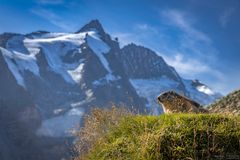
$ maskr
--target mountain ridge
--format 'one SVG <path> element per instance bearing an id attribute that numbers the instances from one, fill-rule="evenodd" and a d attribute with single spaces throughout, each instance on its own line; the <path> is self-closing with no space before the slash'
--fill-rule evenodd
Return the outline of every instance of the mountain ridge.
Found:
<path id="1" fill-rule="evenodd" d="M 186 81 L 178 74 L 174 68 L 166 63 L 163 58 L 148 48 L 133 44 L 120 48 L 119 43 L 116 39 L 112 39 L 110 35 L 104 31 L 104 29 L 98 20 L 93 20 L 76 32 L 72 33 L 53 33 L 45 31 L 38 31 L 27 34 L 23 34 L 5 33 L 0 35 L 0 58 L 3 57 L 0 66 L 4 64 L 5 69 L 15 80 L 12 85 L 8 80 L 1 81 L 1 87 L 7 86 L 14 91 L 16 90 L 13 85 L 17 86 L 27 94 L 31 102 L 34 103 L 34 108 L 39 116 L 39 126 L 30 130 L 38 137 L 49 137 L 54 139 L 61 139 L 72 137 L 72 133 L 77 129 L 82 122 L 82 117 L 91 110 L 93 106 L 105 107 L 109 107 L 113 104 L 126 106 L 129 110 L 133 108 L 141 113 L 156 114 L 162 113 L 162 109 L 158 105 L 156 101 L 157 96 L 162 92 L 168 90 L 174 90 L 205 104 L 212 102 L 218 98 L 215 93 L 211 95 L 203 92 L 208 89 L 206 85 L 200 89 L 190 81 Z M 10 110 L 19 117 L 18 111 Z M 7 74 L 2 70 L 0 70 L 1 75 Z M 0 90 L 0 94 L 4 95 L 4 90 Z M 6 95 L 8 99 L 12 99 L 11 95 Z M 29 122 L 31 127 L 35 122 Z M 32 103 L 25 101 L 26 105 Z M 197 94 L 197 97 L 192 96 Z"/>
<path id="2" fill-rule="evenodd" d="M 239 89 L 237 90 L 236 90 L 223 97 L 214 103 L 208 106 L 208 109 L 213 113 L 218 113 L 234 115 L 240 115 L 240 89 Z"/>

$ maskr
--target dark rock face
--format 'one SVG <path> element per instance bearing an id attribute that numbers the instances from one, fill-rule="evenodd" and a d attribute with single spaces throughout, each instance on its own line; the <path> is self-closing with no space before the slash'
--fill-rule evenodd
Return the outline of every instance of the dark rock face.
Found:
<path id="1" fill-rule="evenodd" d="M 90 30 L 96 30 L 101 34 L 99 35 L 103 35 L 106 34 L 100 22 L 98 22 L 100 21 L 96 19 L 89 22 L 89 23 L 84 26 L 78 31 L 76 33 L 84 32 L 88 32 Z"/>
<path id="2" fill-rule="evenodd" d="M 40 127 L 42 119 L 40 112 L 36 107 L 33 100 L 31 95 L 22 87 L 18 85 L 15 79 L 4 60 L 0 50 L 0 74 L 5 76 L 0 76 L 0 141 L 0 160 L 17 160 L 15 159 L 23 160 L 29 159 L 30 160 L 45 160 L 60 159 L 64 157 L 70 157 L 69 153 L 70 145 L 67 144 L 67 138 L 62 138 L 40 137 L 36 136 L 36 130 Z M 59 150 L 63 150 L 60 153 Z"/>
<path id="3" fill-rule="evenodd" d="M 169 92 L 162 93 L 159 97 L 158 95 L 158 101 L 162 106 L 164 110 L 164 113 L 205 113 L 208 111 L 204 109 L 198 103 L 183 96 L 173 91 L 169 91 Z"/>
<path id="4" fill-rule="evenodd" d="M 131 85 L 126 74 L 125 73 L 120 63 L 114 53 L 116 53 L 113 51 L 119 51 L 118 48 L 114 48 L 114 46 L 106 56 L 106 58 L 109 63 L 110 68 L 111 66 L 113 76 L 118 77 L 117 80 L 107 83 L 104 82 L 100 85 L 93 85 L 96 80 L 102 79 L 102 77 L 107 76 L 107 71 L 102 66 L 101 68 L 101 63 L 94 53 L 90 50 L 89 51 L 93 57 L 87 62 L 86 63 L 85 68 L 86 66 L 85 76 L 83 77 L 83 81 L 85 82 L 87 86 L 93 90 L 94 90 L 94 94 L 96 99 L 94 103 L 94 105 L 106 106 L 110 106 L 113 103 L 120 105 L 131 106 L 136 106 L 139 111 L 142 112 L 144 111 L 144 101 L 140 98 L 139 97 L 134 89 Z M 94 66 L 91 64 L 95 64 Z"/>
<path id="5" fill-rule="evenodd" d="M 154 79 L 162 77 L 166 77 L 179 83 L 179 84 L 178 88 L 184 92 L 182 93 L 186 93 L 185 90 L 181 77 L 178 74 L 173 67 L 169 66 L 163 59 L 163 58 L 158 55 L 153 51 L 147 48 L 133 44 L 132 44 L 125 46 L 121 51 L 119 55 L 125 71 L 128 76 L 133 79 Z"/>
<path id="6" fill-rule="evenodd" d="M 2 47 L 6 47 L 6 44 L 8 40 L 14 36 L 18 35 L 19 34 L 11 33 L 4 33 L 0 35 L 0 46 Z"/>
<path id="7" fill-rule="evenodd" d="M 0 51 L 0 74 L 1 72 L 0 81 L 0 91 L 1 89 L 0 96 L 0 137 L 1 141 L 0 150 L 0 159 L 7 160 L 24 158 L 21 156 L 22 152 L 26 151 L 30 144 L 31 139 L 35 136 L 34 132 L 40 125 L 40 116 L 29 94 L 21 87 L 17 85 L 16 81 L 11 73 L 8 68 L 4 60 Z M 13 148 L 10 150 L 8 149 Z"/>
<path id="8" fill-rule="evenodd" d="M 157 78 L 163 75 L 164 75 L 171 79 L 176 80 L 181 80 L 181 79 L 166 63 L 163 59 L 163 58 L 159 56 L 154 52 L 147 48 L 133 44 L 131 44 L 124 47 L 119 55 L 123 64 L 125 70 L 127 74 L 130 78 L 145 78 L 143 79 L 152 78 Z"/>

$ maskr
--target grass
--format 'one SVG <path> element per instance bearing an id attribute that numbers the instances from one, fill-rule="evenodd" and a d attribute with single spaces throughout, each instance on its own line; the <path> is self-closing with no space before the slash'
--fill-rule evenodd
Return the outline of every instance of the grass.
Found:
<path id="1" fill-rule="evenodd" d="M 240 117 L 209 114 L 166 114 L 159 116 L 143 116 L 127 114 L 124 113 L 113 121 L 115 123 L 107 122 L 108 125 L 103 125 L 106 127 L 98 127 L 104 129 L 104 132 L 94 132 L 97 133 L 101 133 L 99 135 L 85 152 L 86 153 L 76 159 L 105 160 L 111 159 L 124 160 L 144 160 L 167 159 L 240 159 Z M 111 118 L 107 120 L 111 122 Z"/>
<path id="2" fill-rule="evenodd" d="M 85 159 L 86 154 L 88 154 L 90 150 L 94 147 L 99 140 L 103 138 L 111 131 L 113 126 L 118 126 L 118 125 L 123 117 L 127 117 L 133 115 L 133 112 L 130 111 L 122 107 L 118 108 L 120 107 L 113 106 L 112 108 L 108 109 L 96 108 L 92 109 L 92 110 L 89 115 L 86 115 L 84 121 L 84 127 L 78 132 L 76 136 L 78 137 L 77 141 L 75 145 L 75 152 L 79 155 L 76 159 L 76 160 L 81 159 Z"/>

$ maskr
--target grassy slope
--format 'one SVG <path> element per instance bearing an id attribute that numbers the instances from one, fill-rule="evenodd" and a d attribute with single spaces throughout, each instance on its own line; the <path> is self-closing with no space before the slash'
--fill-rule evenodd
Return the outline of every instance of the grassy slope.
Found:
<path id="1" fill-rule="evenodd" d="M 111 127 L 107 135 L 100 138 L 98 140 L 84 159 L 102 160 L 113 159 L 121 160 L 134 159 L 140 160 L 160 159 L 208 159 L 226 157 L 223 159 L 230 158 L 240 158 L 240 117 L 229 117 L 218 115 L 196 114 L 170 114 L 172 115 L 150 116 L 129 116 L 125 118 L 117 125 Z"/>

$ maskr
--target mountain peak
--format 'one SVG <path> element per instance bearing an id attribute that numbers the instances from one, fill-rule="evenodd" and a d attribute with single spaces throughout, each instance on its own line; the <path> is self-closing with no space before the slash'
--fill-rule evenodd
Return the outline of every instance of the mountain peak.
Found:
<path id="1" fill-rule="evenodd" d="M 92 20 L 81 28 L 78 32 L 77 30 L 77 33 L 82 32 L 84 32 L 93 30 L 97 30 L 99 33 L 100 34 L 105 34 L 105 32 L 102 26 L 102 25 L 98 19 L 93 19 L 95 20 Z"/>

